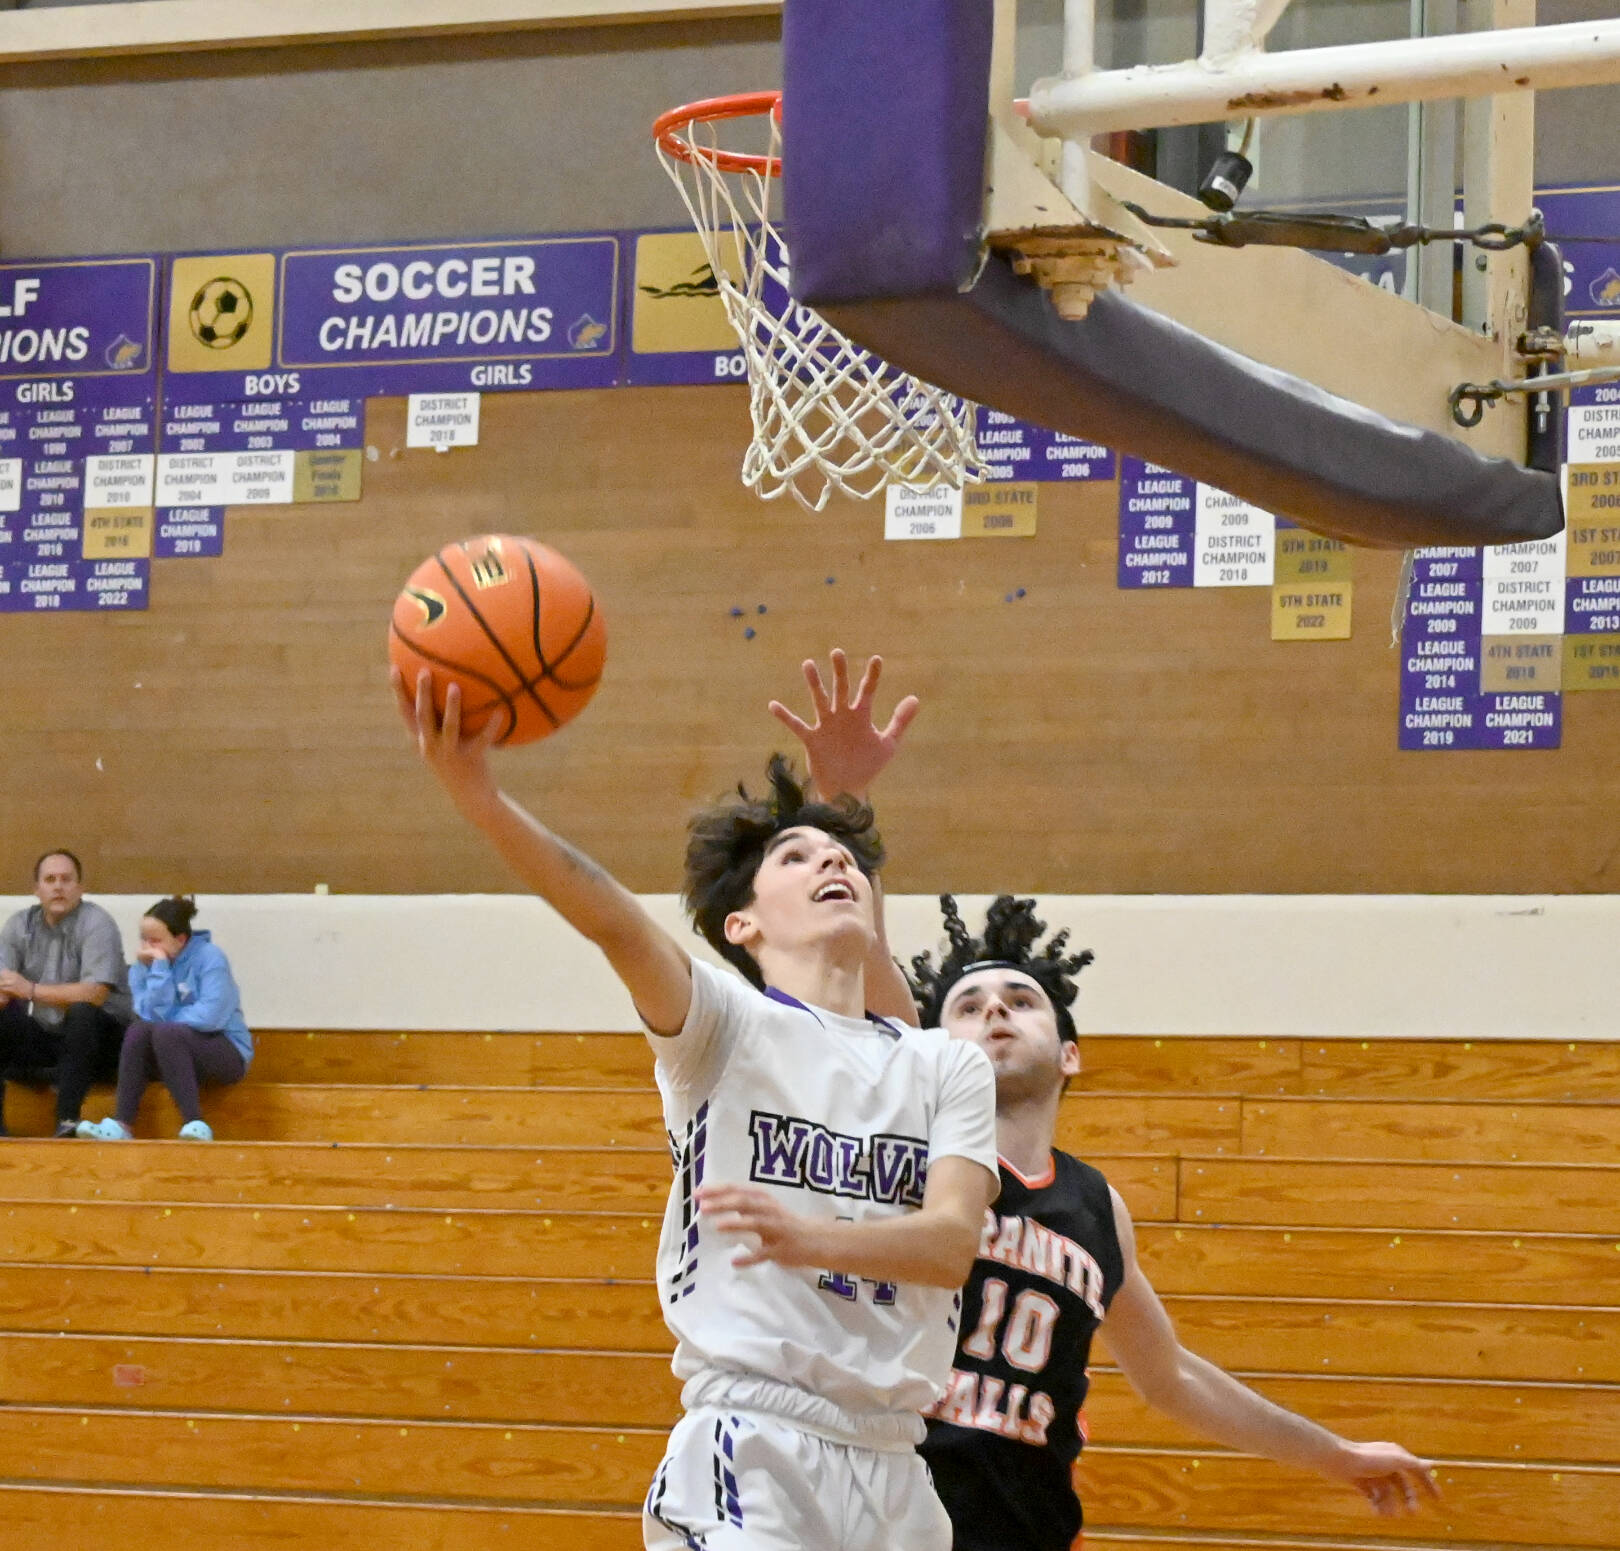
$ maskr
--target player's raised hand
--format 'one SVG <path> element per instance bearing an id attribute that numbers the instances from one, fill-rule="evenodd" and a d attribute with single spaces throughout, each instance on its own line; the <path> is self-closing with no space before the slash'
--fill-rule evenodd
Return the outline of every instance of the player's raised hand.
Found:
<path id="1" fill-rule="evenodd" d="M 850 695 L 848 663 L 845 653 L 836 648 L 830 653 L 833 683 L 830 696 L 815 660 L 806 660 L 802 667 L 817 719 L 810 724 L 775 699 L 769 703 L 770 712 L 794 734 L 805 748 L 812 785 L 821 796 L 830 798 L 847 793 L 864 799 L 871 785 L 893 757 L 920 704 L 916 696 L 907 696 L 897 705 L 887 724 L 880 731 L 871 717 L 871 708 L 882 670 L 882 659 L 875 655 L 866 662 L 856 694 Z"/>
<path id="2" fill-rule="evenodd" d="M 456 800 L 491 794 L 495 790 L 487 759 L 488 751 L 501 733 L 501 719 L 493 714 L 478 733 L 464 736 L 461 730 L 462 695 L 458 684 L 451 683 L 446 690 L 444 715 L 440 717 L 434 708 L 431 673 L 422 669 L 412 692 L 398 667 L 391 669 L 391 682 L 400 712 L 419 755 Z"/>
<path id="3" fill-rule="evenodd" d="M 696 1198 L 701 1217 L 715 1231 L 737 1237 L 742 1245 L 731 1264 L 739 1268 L 770 1262 L 788 1266 L 820 1265 L 816 1222 L 791 1211 L 765 1190 L 740 1185 L 718 1184 L 698 1187 Z"/>
<path id="4" fill-rule="evenodd" d="M 1437 1500 L 1441 1494 L 1431 1464 L 1418 1458 L 1400 1446 L 1389 1442 L 1354 1443 L 1346 1442 L 1328 1470 L 1331 1475 L 1357 1488 L 1379 1515 L 1390 1517 L 1419 1512 L 1427 1501 Z"/>

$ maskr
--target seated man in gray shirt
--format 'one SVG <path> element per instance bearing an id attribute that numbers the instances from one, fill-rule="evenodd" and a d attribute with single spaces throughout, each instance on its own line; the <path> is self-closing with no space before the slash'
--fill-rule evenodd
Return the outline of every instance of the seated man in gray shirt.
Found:
<path id="1" fill-rule="evenodd" d="M 90 1082 L 115 1072 L 123 1031 L 134 1016 L 121 940 L 116 923 L 104 909 L 83 899 L 82 868 L 77 857 L 64 849 L 42 855 L 35 867 L 35 891 L 40 903 L 10 916 L 0 928 L 0 1078 L 10 1071 L 55 1066 L 58 1070 L 57 1137 L 73 1137 Z M 0 1109 L 0 1135 L 6 1134 Z"/>

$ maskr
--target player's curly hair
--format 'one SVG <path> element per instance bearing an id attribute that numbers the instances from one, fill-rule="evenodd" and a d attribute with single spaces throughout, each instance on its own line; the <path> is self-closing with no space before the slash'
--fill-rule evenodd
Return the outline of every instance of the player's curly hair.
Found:
<path id="1" fill-rule="evenodd" d="M 728 799 L 696 814 L 690 821 L 682 899 L 699 934 L 758 989 L 765 985 L 758 965 L 744 949 L 727 941 L 724 922 L 732 912 L 746 908 L 754 900 L 754 881 L 771 839 L 787 829 L 803 826 L 820 829 L 847 847 L 865 876 L 874 876 L 885 857 L 871 807 L 847 794 L 830 801 L 810 798 L 808 784 L 800 782 L 788 760 L 778 752 L 768 762 L 769 795 L 751 796 L 740 782 L 735 800 Z"/>
<path id="2" fill-rule="evenodd" d="M 1078 990 L 1074 977 L 1095 959 L 1090 949 L 1070 955 L 1064 953 L 1070 934 L 1067 928 L 1054 934 L 1038 954 L 1032 951 L 1047 925 L 1035 916 L 1035 899 L 1019 899 L 1009 894 L 999 895 L 988 908 L 983 936 L 974 938 L 963 922 L 953 895 L 939 896 L 949 947 L 936 967 L 927 951 L 913 957 L 909 981 L 924 1028 L 937 1027 L 950 989 L 970 971 L 993 966 L 1008 966 L 1029 975 L 1046 992 L 1054 1011 L 1061 1041 L 1076 1042 L 1077 1034 L 1070 1010 Z"/>

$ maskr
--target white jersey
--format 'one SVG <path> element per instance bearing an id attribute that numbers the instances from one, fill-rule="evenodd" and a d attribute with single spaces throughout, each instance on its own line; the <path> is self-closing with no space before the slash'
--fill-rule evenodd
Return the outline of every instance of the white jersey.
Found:
<path id="1" fill-rule="evenodd" d="M 983 1052 L 938 1030 L 918 1031 L 877 1019 L 850 1019 L 752 986 L 694 959 L 692 1002 L 684 1026 L 674 1038 L 650 1036 L 676 1173 L 660 1240 L 656 1277 L 667 1323 L 678 1340 L 673 1369 L 687 1384 L 687 1404 L 742 1404 L 751 1377 L 833 1404 L 849 1419 L 889 1420 L 911 1440 L 910 1419 L 940 1396 L 954 1355 L 959 1293 L 925 1285 L 876 1283 L 826 1269 L 731 1264 L 741 1245 L 699 1220 L 692 1197 L 700 1184 L 733 1183 L 764 1187 L 801 1215 L 859 1220 L 897 1216 L 921 1207 L 928 1164 L 943 1156 L 962 1156 L 996 1174 L 994 1074 Z"/>

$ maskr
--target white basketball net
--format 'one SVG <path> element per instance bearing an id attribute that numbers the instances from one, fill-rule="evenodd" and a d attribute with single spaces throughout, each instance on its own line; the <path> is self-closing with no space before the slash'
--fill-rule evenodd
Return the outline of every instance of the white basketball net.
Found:
<path id="1" fill-rule="evenodd" d="M 699 121 L 679 131 L 691 157 L 684 161 L 659 144 L 659 158 L 676 185 L 696 225 L 723 304 L 743 347 L 749 384 L 753 439 L 743 461 L 742 482 L 766 500 L 789 494 L 810 510 L 822 510 L 833 491 L 867 500 L 891 483 L 915 486 L 976 482 L 984 476 L 975 441 L 975 405 L 893 367 L 855 344 L 810 308 L 792 300 L 786 247 L 769 211 L 775 177 L 758 170 L 727 171 L 716 164 L 719 124 Z M 739 122 L 769 123 L 768 156 L 779 167 L 782 148 L 777 115 L 767 112 Z"/>

